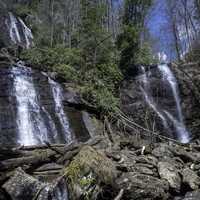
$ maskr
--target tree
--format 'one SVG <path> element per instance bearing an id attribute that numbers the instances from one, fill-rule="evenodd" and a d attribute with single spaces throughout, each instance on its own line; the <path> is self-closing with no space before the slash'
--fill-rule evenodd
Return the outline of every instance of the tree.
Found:
<path id="1" fill-rule="evenodd" d="M 81 0 L 81 24 L 79 32 L 79 37 L 80 39 L 79 46 L 83 51 L 83 55 L 87 69 L 93 67 L 94 67 L 100 63 L 108 63 L 112 57 L 113 52 L 111 51 L 113 46 L 111 39 L 112 35 L 108 30 L 106 30 L 104 18 L 105 17 L 106 9 L 107 4 L 103 2 L 99 1 L 87 0 Z"/>
<path id="2" fill-rule="evenodd" d="M 144 27 L 145 17 L 153 1 L 149 0 L 125 0 L 124 7 L 123 24 L 123 28 L 122 32 L 119 36 L 117 42 L 118 49 L 121 51 L 120 67 L 123 73 L 125 73 L 136 64 L 138 56 L 142 47 L 141 38 L 141 34 L 144 29 Z"/>

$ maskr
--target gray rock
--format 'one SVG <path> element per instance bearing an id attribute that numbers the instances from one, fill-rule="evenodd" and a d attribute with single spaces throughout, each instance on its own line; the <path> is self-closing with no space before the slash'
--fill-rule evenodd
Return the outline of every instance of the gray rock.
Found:
<path id="1" fill-rule="evenodd" d="M 160 144 L 159 145 L 159 146 L 154 149 L 153 148 L 152 154 L 156 157 L 160 159 L 170 158 L 174 157 L 174 155 L 171 148 L 168 144 L 162 143 Z"/>
<path id="2" fill-rule="evenodd" d="M 200 198 L 200 190 L 195 191 L 186 193 L 185 197 L 179 200 L 199 200 Z"/>
<path id="3" fill-rule="evenodd" d="M 46 187 L 47 186 L 43 183 L 42 183 L 36 179 L 29 175 L 19 168 L 19 169 L 16 170 L 14 174 L 3 186 L 3 187 L 6 191 L 12 198 L 14 200 L 18 200 L 33 199 L 39 190 Z"/>
<path id="4" fill-rule="evenodd" d="M 3 186 L 3 187 L 13 200 L 26 200 L 30 199 L 47 200 L 51 199 L 52 200 L 56 200 L 59 198 L 63 200 L 68 200 L 68 193 L 65 179 L 64 178 L 59 180 L 54 180 L 54 183 L 44 183 L 31 176 L 26 173 L 20 168 L 18 168 L 14 173 L 14 174 Z"/>
<path id="5" fill-rule="evenodd" d="M 91 138 L 92 137 L 93 137 L 102 135 L 103 131 L 102 133 L 103 128 L 103 124 L 93 116 L 88 113 L 89 112 L 82 111 L 82 118 L 86 128 Z"/>
<path id="6" fill-rule="evenodd" d="M 168 198 L 168 194 L 169 186 L 167 182 L 168 181 L 158 179 L 151 176 L 139 174 L 131 173 L 127 173 L 120 177 L 120 178 L 118 182 L 119 183 L 121 188 L 124 188 L 125 192 L 125 199 L 133 200 L 140 199 L 147 199 L 151 200 L 158 199 L 163 199 L 163 200 Z"/>
<path id="7" fill-rule="evenodd" d="M 158 165 L 158 171 L 161 178 L 167 180 L 171 188 L 178 192 L 179 190 L 180 192 L 181 184 L 181 178 L 177 169 L 172 165 L 170 164 L 172 163 L 164 162 L 159 162 Z"/>
<path id="8" fill-rule="evenodd" d="M 82 105 L 83 103 L 83 102 L 79 93 L 75 88 L 76 87 L 70 87 L 69 85 L 65 85 L 64 90 L 64 102 L 69 104 L 78 105 Z"/>
<path id="9" fill-rule="evenodd" d="M 136 162 L 139 163 L 148 164 L 153 166 L 156 167 L 158 162 L 157 158 L 151 155 L 147 155 L 143 156 L 145 155 L 141 155 L 136 158 Z"/>
<path id="10" fill-rule="evenodd" d="M 183 183 L 187 184 L 192 190 L 195 190 L 199 188 L 200 184 L 200 177 L 192 170 L 188 168 L 185 168 L 182 172 L 183 179 Z"/>
<path id="11" fill-rule="evenodd" d="M 136 171 L 141 174 L 145 174 L 148 175 L 153 176 L 154 174 L 153 170 L 148 168 L 148 167 L 136 164 L 135 167 Z"/>

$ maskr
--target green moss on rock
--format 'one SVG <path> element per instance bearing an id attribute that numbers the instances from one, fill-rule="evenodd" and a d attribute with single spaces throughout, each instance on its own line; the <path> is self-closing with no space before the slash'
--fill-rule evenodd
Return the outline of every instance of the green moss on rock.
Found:
<path id="1" fill-rule="evenodd" d="M 83 196 L 85 200 L 92 196 L 95 188 L 98 188 L 100 191 L 100 185 L 114 185 L 114 181 L 117 176 L 117 173 L 114 165 L 111 160 L 108 159 L 104 154 L 97 151 L 93 148 L 89 146 L 84 146 L 79 153 L 73 160 L 70 164 L 64 171 L 65 176 L 68 178 L 69 186 L 72 195 L 72 199 L 77 199 Z"/>

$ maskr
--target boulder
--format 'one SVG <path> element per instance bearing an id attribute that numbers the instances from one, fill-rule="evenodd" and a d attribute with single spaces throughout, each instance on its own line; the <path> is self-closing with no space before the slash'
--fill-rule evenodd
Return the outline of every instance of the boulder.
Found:
<path id="1" fill-rule="evenodd" d="M 196 191 L 186 193 L 185 197 L 180 199 L 181 200 L 199 200 L 200 198 L 200 190 L 196 190 Z"/>
<path id="2" fill-rule="evenodd" d="M 30 199 L 47 200 L 51 199 L 53 200 L 59 198 L 63 200 L 68 200 L 68 192 L 66 183 L 65 179 L 55 179 L 53 183 L 42 182 L 26 173 L 20 168 L 18 168 L 14 173 L 14 174 L 3 186 L 3 187 L 8 194 L 11 198 L 13 200 L 25 200 Z"/>
<path id="3" fill-rule="evenodd" d="M 89 199 L 99 199 L 98 196 L 104 193 L 109 187 L 110 193 L 107 199 L 113 199 L 112 192 L 113 191 L 115 195 L 115 180 L 118 174 L 115 166 L 111 160 L 110 160 L 102 153 L 89 146 L 84 146 L 80 151 L 78 155 L 74 157 L 73 161 L 70 164 L 65 170 L 64 168 L 64 173 L 68 180 L 69 188 L 70 200 Z"/>
<path id="4" fill-rule="evenodd" d="M 174 157 L 174 155 L 172 149 L 168 144 L 164 143 L 160 143 L 157 147 L 153 149 L 152 154 L 159 159 L 170 158 Z"/>
<path id="5" fill-rule="evenodd" d="M 90 136 L 90 137 L 94 137 L 99 136 L 103 134 L 102 129 L 103 131 L 103 126 L 102 122 L 98 120 L 93 116 L 88 113 L 89 112 L 83 111 L 82 112 L 82 118 L 86 128 Z"/>
<path id="6" fill-rule="evenodd" d="M 14 174 L 3 186 L 3 187 L 13 200 L 32 199 L 34 198 L 38 191 L 39 191 L 46 187 L 46 185 L 33 177 L 25 173 L 22 169 L 18 168 L 14 173 Z"/>
<path id="7" fill-rule="evenodd" d="M 199 188 L 200 184 L 200 177 L 192 170 L 188 168 L 186 168 L 182 171 L 183 183 L 187 185 L 193 190 L 195 190 Z"/>
<path id="8" fill-rule="evenodd" d="M 169 186 L 167 182 L 167 181 L 156 178 L 151 176 L 140 174 L 136 174 L 133 172 L 128 172 L 130 173 L 123 174 L 118 181 L 118 185 L 119 184 L 121 188 L 124 188 L 124 198 L 130 200 L 134 200 L 138 199 L 145 200 L 163 199 L 164 200 L 168 198 L 168 194 Z"/>
<path id="9" fill-rule="evenodd" d="M 181 178 L 179 174 L 179 172 L 171 163 L 165 162 L 159 162 L 158 165 L 158 171 L 161 178 L 162 179 L 166 180 L 167 181 L 168 181 L 170 187 L 177 192 L 179 192 L 181 187 Z"/>

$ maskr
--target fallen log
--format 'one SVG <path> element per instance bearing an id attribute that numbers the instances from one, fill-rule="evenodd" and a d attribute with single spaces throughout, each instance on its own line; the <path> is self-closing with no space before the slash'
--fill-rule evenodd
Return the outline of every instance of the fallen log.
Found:
<path id="1" fill-rule="evenodd" d="M 31 165 L 38 166 L 44 163 L 50 162 L 53 158 L 54 157 L 56 156 L 56 152 L 51 150 L 46 150 L 39 153 L 37 153 L 34 155 L 26 157 L 14 158 L 6 160 L 0 162 L 0 170 L 8 170 L 13 169 L 20 166 L 26 165 L 30 166 Z"/>

